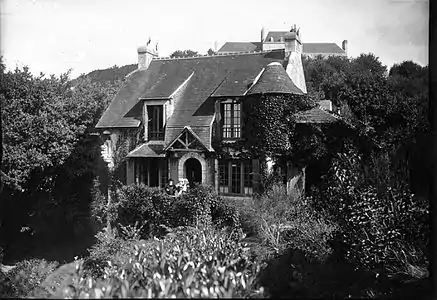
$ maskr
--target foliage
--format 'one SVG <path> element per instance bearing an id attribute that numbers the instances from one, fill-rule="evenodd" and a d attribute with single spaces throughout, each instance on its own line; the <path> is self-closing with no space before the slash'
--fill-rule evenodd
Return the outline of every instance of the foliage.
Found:
<path id="1" fill-rule="evenodd" d="M 94 218 L 102 225 L 106 223 L 109 209 L 110 222 L 114 225 L 120 224 L 125 226 L 137 223 L 143 226 L 140 234 L 142 238 L 163 234 L 163 228 L 183 226 L 192 226 L 197 227 L 208 226 L 212 224 L 218 227 L 228 226 L 234 228 L 239 228 L 238 209 L 229 201 L 220 199 L 212 187 L 203 185 L 196 185 L 180 196 L 176 197 L 169 196 L 161 189 L 148 187 L 142 184 L 135 185 L 121 186 L 115 191 L 111 205 L 108 207 L 107 201 L 98 188 L 94 188 L 95 199 L 92 206 Z"/>
<path id="2" fill-rule="evenodd" d="M 68 80 L 68 73 L 62 75 L 59 79 L 53 76 L 49 78 L 32 76 L 27 67 L 21 70 L 17 69 L 13 72 L 7 72 L 2 77 L 2 91 L 1 95 L 2 107 L 2 119 L 4 131 L 4 141 L 5 155 L 2 167 L 7 176 L 6 185 L 21 190 L 50 190 L 53 186 L 55 178 L 50 172 L 63 165 L 72 152 L 75 146 L 85 133 L 87 128 L 94 126 L 108 102 L 108 94 L 98 86 L 83 82 L 72 88 Z M 31 177 L 42 173 L 42 181 L 35 187 L 29 185 Z"/>
<path id="3" fill-rule="evenodd" d="M 280 254 L 290 248 L 302 250 L 307 256 L 321 260 L 327 259 L 332 250 L 329 243 L 337 229 L 335 224 L 322 214 L 317 212 L 313 206 L 310 198 L 304 198 L 299 195 L 287 195 L 284 186 L 280 185 L 273 185 L 273 187 L 255 200 L 253 204 L 249 204 L 244 210 L 252 215 L 250 219 L 246 222 L 260 239 L 260 243 L 266 247 L 271 254 Z M 266 257 L 270 256 L 267 252 Z"/>
<path id="4" fill-rule="evenodd" d="M 400 187 L 395 188 L 388 186 L 387 193 L 379 193 L 373 184 L 371 185 L 364 175 L 362 157 L 351 147 L 347 152 L 339 154 L 333 165 L 328 177 L 321 202 L 330 209 L 332 214 L 339 220 L 342 234 L 342 239 L 346 248 L 346 257 L 361 267 L 377 270 L 402 269 L 404 264 L 419 260 L 421 265 L 427 265 L 427 250 L 429 246 L 429 230 L 428 225 L 429 219 L 429 204 L 409 193 L 408 189 Z M 408 248 L 418 249 L 415 253 L 423 253 L 422 257 L 414 257 L 407 255 L 401 262 L 398 255 Z"/>
<path id="5" fill-rule="evenodd" d="M 293 125 L 291 115 L 300 110 L 308 108 L 312 106 L 312 100 L 303 96 L 302 95 L 260 95 L 248 97 L 243 103 L 243 110 L 245 113 L 245 120 L 243 133 L 245 141 L 245 147 L 249 152 L 262 154 L 271 157 L 279 156 L 284 153 L 289 146 L 288 138 L 288 134 Z"/>
<path id="6" fill-rule="evenodd" d="M 189 50 L 177 50 L 173 52 L 170 56 L 172 58 L 177 58 L 192 57 L 197 56 L 200 54 L 196 51 L 191 50 L 187 49 Z"/>
<path id="7" fill-rule="evenodd" d="M 116 265 L 120 265 L 126 261 L 133 252 L 133 247 L 140 239 L 140 233 L 141 227 L 137 227 L 137 223 L 133 226 L 130 225 L 126 226 L 119 226 L 121 231 L 109 231 L 105 230 L 101 231 L 96 234 L 96 242 L 89 250 L 89 256 L 84 260 L 86 268 L 86 273 L 96 278 L 102 276 L 106 267 L 108 266 L 108 261 Z"/>
<path id="8" fill-rule="evenodd" d="M 3 274 L 4 278 L 3 277 L 4 282 L 1 284 L 5 284 L 4 288 L 10 290 L 4 291 L 8 293 L 1 295 L 5 297 L 18 297 L 18 298 L 34 296 L 40 293 L 42 283 L 58 266 L 58 262 L 48 262 L 43 259 L 33 259 L 21 261 L 11 270 L 7 274 Z"/>
<path id="9" fill-rule="evenodd" d="M 116 205 L 117 215 L 113 222 L 126 226 L 135 224 L 137 221 L 143 229 L 140 231 L 140 235 L 143 239 L 153 234 L 157 234 L 160 225 L 170 226 L 171 222 L 169 213 L 171 204 L 173 199 L 162 190 L 158 188 L 151 188 L 147 187 L 143 184 L 135 185 L 123 186 L 117 190 L 114 198 L 114 205 Z"/>
<path id="10" fill-rule="evenodd" d="M 219 52 L 213 50 L 211 47 L 209 50 L 208 48 L 207 54 L 210 56 L 215 55 Z"/>
<path id="11" fill-rule="evenodd" d="M 133 297 L 151 298 L 174 297 L 182 298 L 191 297 L 239 297 L 259 295 L 262 290 L 256 289 L 255 275 L 259 270 L 259 265 L 252 263 L 248 255 L 248 249 L 238 242 L 239 236 L 222 231 L 191 229 L 187 228 L 174 231 L 161 240 L 152 241 L 152 247 L 145 242 L 141 245 L 135 246 L 135 252 L 123 266 L 111 264 L 106 270 L 103 278 L 96 279 L 85 276 L 82 262 L 78 260 L 75 274 L 71 278 L 69 286 L 62 287 L 53 295 L 57 297 L 92 298 L 101 297 L 122 298 Z"/>
<path id="12" fill-rule="evenodd" d="M 17 238 L 19 229 L 25 225 L 31 227 L 39 239 L 42 235 L 57 238 L 69 234 L 82 235 L 85 230 L 83 225 L 88 217 L 88 209 L 92 179 L 97 171 L 100 161 L 100 141 L 89 133 L 96 123 L 101 114 L 116 91 L 116 87 L 109 85 L 93 84 L 85 79 L 76 81 L 73 87 L 66 73 L 59 77 L 42 75 L 34 77 L 25 66 L 24 68 L 13 71 L 2 70 L 0 99 L 2 108 L 2 122 L 5 152 L 2 165 L 4 188 L 1 194 L 3 204 L 2 213 L 7 212 L 2 217 L 3 225 L 1 229 L 4 243 L 10 243 Z M 62 227 L 55 225 L 62 223 Z"/>
<path id="13" fill-rule="evenodd" d="M 363 54 L 356 58 L 329 57 L 305 58 L 303 64 L 309 94 L 319 94 L 332 101 L 334 110 L 340 108 L 341 115 L 344 120 L 356 128 L 356 133 L 370 136 L 387 152 L 396 152 L 399 165 L 409 166 L 410 170 L 402 180 L 409 183 L 412 190 L 427 197 L 430 181 L 431 170 L 428 163 L 423 163 L 431 159 L 430 144 L 431 136 L 428 116 L 429 88 L 429 80 L 428 67 L 422 67 L 410 61 L 406 61 L 393 66 L 388 73 L 386 67 L 372 54 Z M 323 143 L 317 142 L 321 149 L 325 147 L 328 152 L 334 153 L 338 145 Z M 322 141 L 328 135 L 327 143 L 335 134 L 324 132 L 320 137 Z M 318 148 L 307 147 L 310 153 L 313 148 L 316 153 Z M 315 139 L 314 133 L 306 139 Z"/>
<path id="14" fill-rule="evenodd" d="M 125 79 L 128 74 L 134 71 L 138 68 L 138 64 L 131 64 L 120 67 L 116 65 L 110 68 L 91 71 L 90 73 L 86 74 L 82 74 L 76 79 L 72 80 L 72 84 L 75 85 L 79 81 L 85 79 L 89 79 L 93 83 L 111 83 L 118 84 Z"/>

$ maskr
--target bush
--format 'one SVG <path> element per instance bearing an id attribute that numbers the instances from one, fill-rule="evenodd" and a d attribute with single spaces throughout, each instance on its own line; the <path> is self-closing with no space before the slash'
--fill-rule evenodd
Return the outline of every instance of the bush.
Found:
<path id="1" fill-rule="evenodd" d="M 254 203 L 255 207 L 251 210 L 255 215 L 252 217 L 258 221 L 253 221 L 253 225 L 258 227 L 256 231 L 261 239 L 263 244 L 269 248 L 272 253 L 281 253 L 290 248 L 302 250 L 309 256 L 323 261 L 332 251 L 329 243 L 333 236 L 337 228 L 335 224 L 327 219 L 323 214 L 316 212 L 313 206 L 311 198 L 302 198 L 295 195 L 287 195 L 284 185 L 273 185 L 273 187 L 258 198 Z"/>
<path id="2" fill-rule="evenodd" d="M 135 226 L 126 226 L 120 225 L 121 233 L 118 233 L 117 230 L 111 231 L 104 230 L 96 234 L 96 242 L 89 251 L 89 256 L 84 260 L 86 273 L 96 278 L 103 275 L 105 267 L 107 267 L 108 263 L 116 265 L 121 265 L 125 262 L 133 252 L 134 245 L 138 243 L 140 239 L 140 234 L 141 228 L 138 228 L 135 223 Z"/>
<path id="3" fill-rule="evenodd" d="M 25 260 L 20 262 L 11 270 L 6 274 L 1 275 L 5 285 L 3 286 L 7 289 L 2 292 L 7 294 L 1 296 L 8 296 L 20 298 L 44 295 L 45 290 L 41 286 L 42 282 L 57 268 L 58 264 L 57 262 L 48 262 L 43 259 L 32 259 L 30 260 Z"/>
<path id="4" fill-rule="evenodd" d="M 184 226 L 204 227 L 213 224 L 220 228 L 225 227 L 239 228 L 239 212 L 235 205 L 228 200 L 220 199 L 214 189 L 210 186 L 200 185 L 196 185 L 178 197 L 173 197 L 168 195 L 161 189 L 148 187 L 143 184 L 125 186 L 121 186 L 115 191 L 110 208 L 109 206 L 111 224 L 120 230 L 120 225 L 127 226 L 137 223 L 142 227 L 140 234 L 140 238 L 148 238 L 165 234 L 165 228 Z M 105 224 L 108 213 L 108 209 L 107 200 L 103 196 L 97 187 L 94 187 L 93 216 L 101 225 Z"/>
<path id="5" fill-rule="evenodd" d="M 159 229 L 159 225 L 171 226 L 172 221 L 170 217 L 174 217 L 169 212 L 171 211 L 170 207 L 174 199 L 168 195 L 162 190 L 158 188 L 152 188 L 148 187 L 143 184 L 135 185 L 123 186 L 117 190 L 114 202 L 117 203 L 117 216 L 116 223 L 126 226 L 138 223 L 142 228 L 140 234 L 142 238 L 147 238 L 157 234 Z"/>
<path id="6" fill-rule="evenodd" d="M 217 231 L 210 229 L 201 230 L 186 227 L 177 229 L 161 240 L 155 240 L 151 248 L 149 242 L 135 247 L 135 252 L 123 266 L 112 265 L 106 269 L 104 278 L 100 279 L 87 278 L 83 272 L 83 266 L 82 262 L 77 262 L 77 267 L 69 286 L 60 288 L 53 296 L 60 297 L 98 298 L 103 297 L 116 298 L 139 297 L 143 298 L 168 297 L 186 298 L 190 297 L 229 297 L 262 296 L 262 289 L 256 288 L 255 277 L 259 270 L 259 266 L 250 261 L 247 248 L 237 240 L 241 237 L 238 233 L 230 234 L 225 231 Z"/>
<path id="7" fill-rule="evenodd" d="M 379 193 L 376 187 L 368 184 L 369 180 L 363 176 L 362 167 L 365 163 L 358 153 L 352 150 L 337 157 L 325 182 L 324 195 L 321 199 L 322 203 L 330 209 L 332 215 L 339 220 L 341 227 L 342 239 L 345 246 L 346 256 L 350 261 L 355 263 L 359 266 L 379 273 L 384 272 L 394 273 L 407 269 L 409 265 L 415 265 L 423 268 L 427 266 L 427 253 L 429 242 L 429 229 L 428 225 L 429 215 L 429 202 L 417 198 L 400 185 L 395 188 L 388 186 L 384 193 Z"/>
<path id="8" fill-rule="evenodd" d="M 200 185 L 196 185 L 190 188 L 189 191 L 176 198 L 173 204 L 172 214 L 176 217 L 173 224 L 174 227 L 183 226 L 204 227 L 212 224 L 211 207 L 211 203 L 215 200 L 216 194 L 212 188 L 212 187 Z"/>

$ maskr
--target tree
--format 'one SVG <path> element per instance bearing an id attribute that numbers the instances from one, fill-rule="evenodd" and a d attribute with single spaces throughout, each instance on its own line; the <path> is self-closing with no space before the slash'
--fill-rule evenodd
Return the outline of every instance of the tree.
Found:
<path id="1" fill-rule="evenodd" d="M 169 56 L 172 58 L 177 58 L 192 57 L 197 56 L 200 54 L 196 51 L 190 50 L 176 50 Z"/>
<path id="2" fill-rule="evenodd" d="M 33 76 L 25 66 L 24 68 L 2 73 L 0 98 L 4 148 L 2 167 L 4 188 L 1 193 L 3 230 L 3 241 L 14 239 L 20 227 L 32 225 L 33 229 L 42 232 L 68 228 L 83 224 L 83 218 L 87 216 L 87 212 L 90 200 L 90 190 L 100 158 L 100 140 L 89 135 L 109 101 L 116 94 L 117 85 L 91 83 L 89 79 L 79 79 L 73 88 L 67 73 L 60 76 Z M 56 226 L 57 222 L 62 222 L 63 226 Z"/>
<path id="3" fill-rule="evenodd" d="M 430 157 L 429 134 L 428 107 L 429 91 L 428 68 L 419 66 L 413 62 L 409 61 L 394 65 L 389 71 L 374 54 L 362 54 L 358 57 L 353 59 L 332 56 L 328 58 L 319 57 L 303 59 L 303 63 L 309 94 L 320 93 L 321 97 L 325 97 L 333 102 L 334 106 L 341 107 L 341 115 L 364 133 L 372 132 L 372 137 L 378 140 L 378 143 L 385 147 L 384 152 L 390 155 L 392 162 L 396 157 L 397 163 L 392 167 L 404 165 L 410 170 L 405 172 L 402 179 L 411 182 L 427 182 L 424 174 L 430 174 L 428 169 L 416 157 Z M 415 190 L 421 190 L 417 186 Z"/>
<path id="4" fill-rule="evenodd" d="M 207 52 L 207 54 L 210 56 L 218 54 L 217 53 L 217 51 L 214 51 L 211 47 Z"/>

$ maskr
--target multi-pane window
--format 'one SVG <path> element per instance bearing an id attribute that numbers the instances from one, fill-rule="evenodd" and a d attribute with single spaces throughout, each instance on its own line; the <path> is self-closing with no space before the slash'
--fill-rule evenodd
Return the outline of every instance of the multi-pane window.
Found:
<path id="1" fill-rule="evenodd" d="M 148 119 L 149 124 L 148 125 L 148 136 L 149 140 L 163 140 L 164 138 L 163 117 L 163 106 L 161 105 L 148 105 L 147 107 Z"/>
<path id="2" fill-rule="evenodd" d="M 246 161 L 234 160 L 223 160 L 219 162 L 219 192 L 222 194 L 237 194 L 250 195 L 253 193 L 252 180 L 252 163 L 250 160 Z"/>
<path id="3" fill-rule="evenodd" d="M 228 101 L 222 104 L 223 127 L 223 138 L 227 139 L 231 139 L 240 138 L 241 132 L 241 104 L 233 99 L 232 101 Z"/>
<path id="4" fill-rule="evenodd" d="M 166 160 L 162 159 L 156 159 L 134 158 L 133 162 L 134 166 L 134 182 L 138 184 L 142 183 L 148 186 L 153 187 L 163 187 L 166 185 L 168 178 L 168 165 Z"/>

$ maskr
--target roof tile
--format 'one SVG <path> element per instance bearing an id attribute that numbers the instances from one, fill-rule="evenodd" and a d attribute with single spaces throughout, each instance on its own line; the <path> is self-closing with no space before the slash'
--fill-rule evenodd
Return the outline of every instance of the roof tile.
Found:
<path id="1" fill-rule="evenodd" d="M 248 90 L 247 95 L 264 93 L 281 93 L 304 94 L 296 86 L 290 78 L 286 72 L 283 66 L 279 63 L 270 63 L 264 70 L 256 83 Z"/>
<path id="2" fill-rule="evenodd" d="M 328 112 L 322 109 L 318 108 L 314 108 L 309 110 L 299 112 L 295 114 L 294 115 L 295 118 L 297 123 L 332 123 L 336 122 L 340 119 L 339 118 Z"/>

